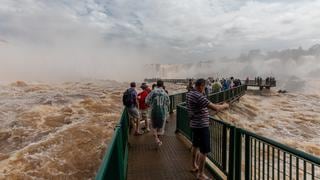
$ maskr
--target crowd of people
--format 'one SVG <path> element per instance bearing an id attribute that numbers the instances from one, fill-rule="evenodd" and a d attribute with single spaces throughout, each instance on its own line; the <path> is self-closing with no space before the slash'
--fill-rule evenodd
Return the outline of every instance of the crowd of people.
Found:
<path id="1" fill-rule="evenodd" d="M 276 81 L 274 77 L 271 76 L 266 78 L 265 81 L 266 82 L 263 82 L 263 78 L 259 76 L 254 78 L 254 84 L 256 85 L 260 85 L 258 86 L 263 85 L 270 86 L 274 86 L 276 85 Z M 250 82 L 249 78 L 247 78 L 245 83 L 248 84 L 249 84 L 249 80 Z M 266 84 L 263 84 L 264 83 Z"/>
<path id="2" fill-rule="evenodd" d="M 224 78 L 220 79 L 218 78 L 214 80 L 213 78 L 208 78 L 205 82 L 205 93 L 208 97 L 209 94 L 216 93 L 240 86 L 242 84 L 240 79 L 236 79 L 233 77 L 229 77 L 231 78 Z M 189 84 L 188 82 L 187 88 L 188 92 L 193 89 L 194 84 L 193 79 L 189 79 Z"/>
<path id="3" fill-rule="evenodd" d="M 130 88 L 126 90 L 123 96 L 123 103 L 127 109 L 130 119 L 130 129 L 134 128 L 134 135 L 137 136 L 144 134 L 140 131 L 143 129 L 146 133 L 150 131 L 150 126 L 153 130 L 153 133 L 155 138 L 155 142 L 160 146 L 163 144 L 160 138 L 164 133 L 165 124 L 169 113 L 169 109 L 170 101 L 168 93 L 165 89 L 164 82 L 160 80 L 156 82 L 158 83 L 152 85 L 152 89 L 150 89 L 146 83 L 142 83 L 140 87 L 142 92 L 137 93 L 136 86 L 135 82 L 130 83 Z M 143 128 L 140 128 L 140 122 L 142 121 L 146 122 Z M 149 126 L 149 115 L 151 120 L 151 124 Z"/>
<path id="4" fill-rule="evenodd" d="M 164 135 L 164 130 L 169 111 L 170 99 L 168 93 L 165 89 L 164 82 L 158 79 L 157 83 L 152 86 L 151 90 L 146 83 L 142 83 L 140 87 L 142 92 L 137 93 L 135 81 L 130 84 L 130 88 L 125 91 L 123 97 L 123 103 L 125 106 L 129 115 L 131 123 L 134 129 L 134 135 L 137 136 L 142 135 L 140 128 L 140 120 L 145 122 L 144 131 L 148 132 L 152 129 L 156 144 L 160 147 L 162 144 L 162 135 Z M 194 84 L 192 80 L 189 81 L 188 90 L 186 101 L 190 122 L 189 125 L 192 131 L 192 165 L 191 172 L 197 173 L 197 179 L 203 180 L 204 179 L 209 179 L 204 172 L 205 162 L 207 154 L 211 151 L 209 125 L 209 113 L 208 109 L 219 111 L 229 108 L 228 103 L 218 104 L 212 104 L 207 98 L 206 93 L 206 89 L 208 89 L 208 80 L 202 79 L 197 79 Z M 238 85 L 237 80 L 231 78 L 227 80 L 222 80 L 210 81 L 210 87 L 218 92 L 224 89 L 223 84 L 227 81 L 228 85 L 226 88 L 231 88 Z M 148 120 L 150 117 L 151 122 L 150 126 Z M 220 83 L 216 88 L 215 83 Z"/>

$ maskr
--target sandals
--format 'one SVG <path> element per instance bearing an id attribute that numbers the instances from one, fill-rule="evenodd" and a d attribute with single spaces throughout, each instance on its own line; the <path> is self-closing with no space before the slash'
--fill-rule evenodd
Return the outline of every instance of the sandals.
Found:
<path id="1" fill-rule="evenodd" d="M 160 139 L 156 139 L 156 144 L 160 147 L 162 145 L 162 141 Z"/>

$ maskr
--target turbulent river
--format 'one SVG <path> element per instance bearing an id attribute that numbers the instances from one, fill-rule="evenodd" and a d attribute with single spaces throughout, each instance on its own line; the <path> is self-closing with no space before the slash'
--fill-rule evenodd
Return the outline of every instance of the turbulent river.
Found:
<path id="1" fill-rule="evenodd" d="M 108 142 L 112 136 L 114 126 L 118 120 L 122 107 L 120 102 L 121 98 L 121 94 L 126 85 L 111 81 L 94 81 L 96 82 L 78 83 L 74 82 L 54 85 L 36 84 L 29 85 L 23 82 L 18 82 L 0 87 L 0 179 L 86 179 L 93 178 L 99 166 L 106 147 L 106 142 Z"/>
<path id="2" fill-rule="evenodd" d="M 290 146 L 312 154 L 320 157 L 320 95 L 315 93 L 310 94 L 298 93 L 300 92 L 292 93 L 280 94 L 275 91 L 268 92 L 264 90 L 261 94 L 258 90 L 249 90 L 246 95 L 241 98 L 240 101 L 233 104 L 230 109 L 218 115 L 221 118 L 237 126 L 251 131 Z"/>
<path id="3" fill-rule="evenodd" d="M 112 137 L 113 129 L 119 118 L 122 109 L 121 100 L 122 93 L 128 84 L 111 81 L 101 81 L 73 82 L 57 84 L 26 83 L 20 81 L 7 85 L 0 85 L 0 179 L 93 179 L 106 149 L 106 145 Z M 229 122 L 275 140 L 315 155 L 320 156 L 320 95 L 314 92 L 310 94 L 296 93 L 279 94 L 275 92 L 269 92 L 260 94 L 256 91 L 248 91 L 247 95 L 241 98 L 240 102 L 234 103 L 231 109 L 218 115 Z M 169 93 L 184 91 L 185 87 L 168 84 Z"/>

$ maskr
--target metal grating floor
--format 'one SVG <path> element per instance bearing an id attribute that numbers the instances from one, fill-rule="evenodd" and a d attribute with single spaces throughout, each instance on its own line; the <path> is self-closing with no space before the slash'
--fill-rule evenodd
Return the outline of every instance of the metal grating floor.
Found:
<path id="1" fill-rule="evenodd" d="M 129 139 L 130 147 L 129 145 L 128 176 L 128 180 L 180 180 L 196 179 L 196 175 L 190 172 L 191 166 L 191 161 L 192 155 L 189 148 L 178 138 L 174 132 L 175 130 L 175 114 L 172 114 L 169 119 L 169 123 L 166 124 L 166 130 L 165 135 L 162 140 L 163 144 L 159 149 L 154 141 L 154 139 L 151 132 L 148 133 L 141 136 L 131 136 Z"/>

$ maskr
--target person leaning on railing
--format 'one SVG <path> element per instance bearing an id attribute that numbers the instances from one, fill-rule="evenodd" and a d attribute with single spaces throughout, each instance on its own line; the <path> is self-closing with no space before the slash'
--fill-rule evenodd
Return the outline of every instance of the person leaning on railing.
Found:
<path id="1" fill-rule="evenodd" d="M 192 172 L 197 172 L 197 179 L 203 180 L 204 179 L 209 179 L 204 173 L 205 160 L 207 155 L 211 150 L 210 146 L 209 117 L 209 113 L 208 108 L 213 110 L 220 111 L 229 108 L 229 105 L 225 103 L 221 105 L 214 104 L 209 101 L 204 94 L 206 80 L 202 79 L 198 79 L 195 84 L 195 88 L 187 93 L 187 98 L 186 102 L 187 102 L 188 113 L 190 120 L 190 126 L 192 130 L 193 134 L 192 143 L 193 148 L 192 165 Z"/>

